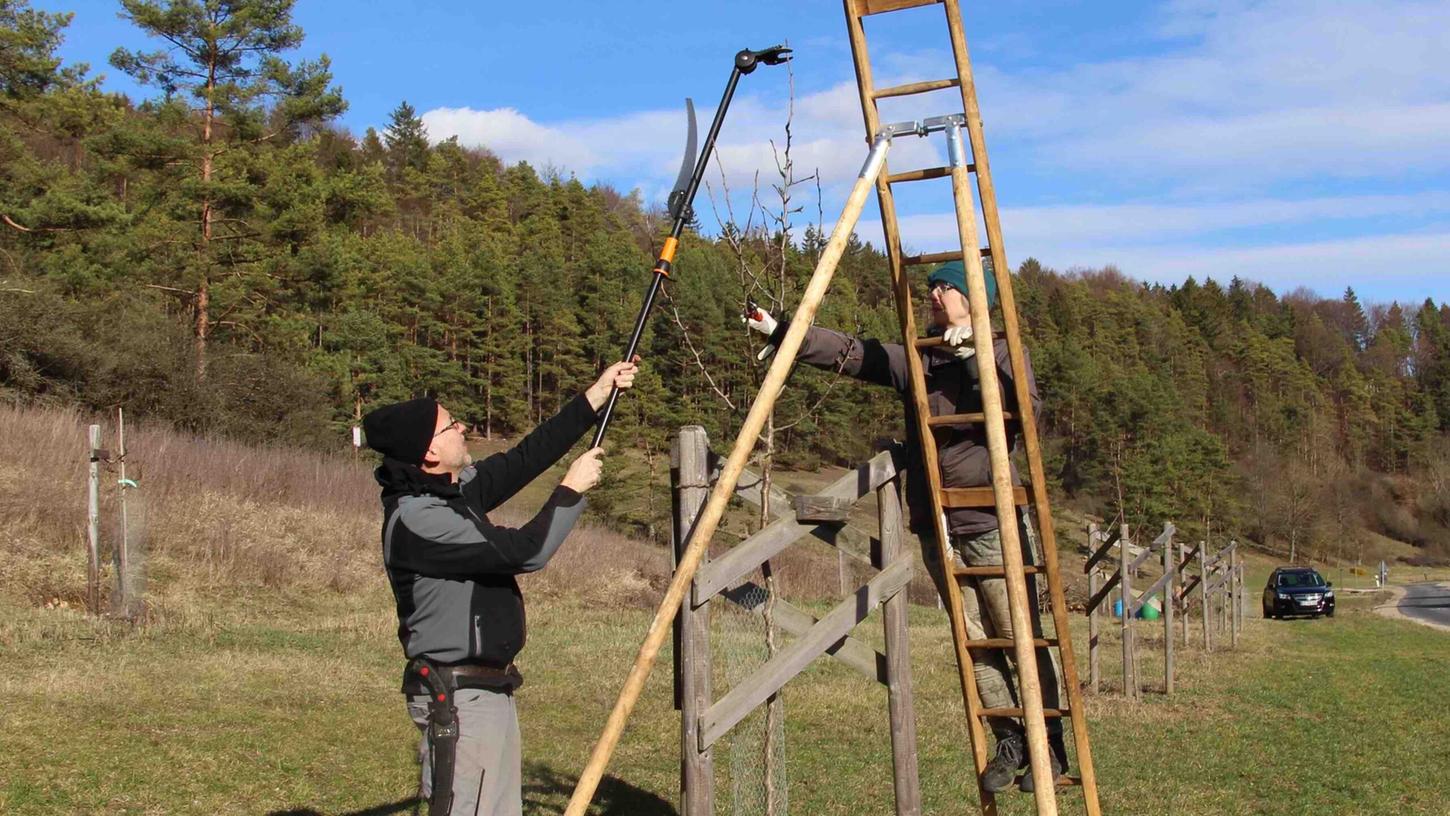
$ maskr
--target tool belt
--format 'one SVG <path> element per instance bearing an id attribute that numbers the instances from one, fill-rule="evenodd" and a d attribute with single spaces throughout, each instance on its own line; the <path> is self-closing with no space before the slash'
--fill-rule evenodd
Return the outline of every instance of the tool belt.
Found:
<path id="1" fill-rule="evenodd" d="M 475 663 L 445 664 L 419 657 L 410 660 L 405 670 L 402 691 L 408 695 L 427 695 L 429 710 L 427 736 L 431 761 L 431 796 L 429 800 L 429 816 L 447 816 L 451 808 L 457 743 L 459 736 L 459 721 L 454 696 L 459 689 L 480 688 L 510 695 L 522 682 L 522 677 L 512 662 L 502 668 Z"/>
<path id="2" fill-rule="evenodd" d="M 403 678 L 402 693 L 410 695 L 432 694 L 430 681 L 420 671 L 425 665 L 429 670 L 429 674 L 439 679 L 447 686 L 450 693 L 458 689 L 483 689 L 510 694 L 524 682 L 522 676 L 513 662 L 501 667 L 475 663 L 442 663 L 421 658 L 417 658 L 409 662 Z"/>

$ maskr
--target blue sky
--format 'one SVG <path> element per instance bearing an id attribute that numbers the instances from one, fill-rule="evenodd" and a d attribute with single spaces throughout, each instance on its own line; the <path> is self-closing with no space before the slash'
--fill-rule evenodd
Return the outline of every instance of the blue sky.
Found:
<path id="1" fill-rule="evenodd" d="M 1302 285 L 1331 298 L 1351 284 L 1366 302 L 1450 301 L 1450 0 L 1046 0 L 1018 3 L 966 2 L 966 21 L 1009 259 L 1032 256 L 1057 269 L 1113 264 L 1135 278 L 1168 282 L 1238 275 L 1286 292 Z M 682 98 L 694 97 L 704 129 L 738 49 L 787 42 L 797 51 L 791 70 L 765 68 L 744 79 L 722 134 L 720 164 L 695 205 L 708 228 L 728 200 L 743 221 L 758 171 L 766 200 L 792 97 L 793 157 L 801 177 L 818 170 L 821 182 L 796 188 L 799 224 L 822 216 L 829 229 L 864 154 L 863 129 L 841 5 L 830 0 L 779 0 L 502 3 L 299 0 L 294 17 L 309 35 L 300 55 L 328 54 L 350 107 L 342 122 L 357 133 L 382 124 L 401 98 L 422 112 L 432 136 L 487 146 L 508 161 L 527 160 L 662 201 L 673 179 L 683 142 Z M 866 29 L 879 85 L 950 76 L 950 54 L 940 6 L 869 18 Z M 35 0 L 35 8 L 76 12 L 61 54 L 107 75 L 106 88 L 144 95 L 105 63 L 115 46 L 154 47 L 117 16 L 116 2 Z M 901 198 L 904 242 L 919 252 L 948 249 L 956 239 L 949 188 L 944 181 L 919 184 Z M 954 112 L 952 93 L 882 103 L 886 120 Z M 943 163 L 944 149 L 937 138 L 896 145 L 892 170 Z M 879 216 L 871 204 L 858 230 L 864 239 L 880 244 Z"/>

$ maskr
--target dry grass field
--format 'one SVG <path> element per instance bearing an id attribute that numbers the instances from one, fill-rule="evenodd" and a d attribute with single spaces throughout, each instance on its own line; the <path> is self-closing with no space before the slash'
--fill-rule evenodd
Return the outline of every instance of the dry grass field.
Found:
<path id="1" fill-rule="evenodd" d="M 127 435 L 139 488 L 130 499 L 148 579 L 144 615 L 138 623 L 85 615 L 83 418 L 73 413 L 0 409 L 0 759 L 0 813 L 380 814 L 408 811 L 414 790 L 413 733 L 396 690 L 400 669 L 389 593 L 379 565 L 374 487 L 363 462 L 136 429 Z M 1115 814 L 1442 814 L 1450 812 L 1450 719 L 1442 711 L 1450 644 L 1442 633 L 1372 614 L 1373 594 L 1345 595 L 1335 620 L 1263 622 L 1253 607 L 1270 559 L 1250 560 L 1250 612 L 1240 649 L 1206 654 L 1196 644 L 1180 655 L 1179 693 L 1161 694 L 1161 627 L 1142 623 L 1144 700 L 1131 705 L 1110 693 L 1089 699 L 1089 717 L 1105 812 Z M 528 681 L 518 695 L 524 731 L 526 813 L 559 812 L 635 652 L 670 565 L 664 552 L 602 529 L 578 530 L 551 567 L 527 579 L 531 640 L 520 661 Z M 792 811 L 799 814 L 889 813 L 892 807 L 884 693 L 832 661 L 823 661 L 785 689 L 787 776 Z M 964 734 L 944 615 L 926 604 L 911 610 L 922 780 L 928 813 L 972 813 Z M 665 653 L 602 787 L 596 811 L 625 816 L 675 813 L 677 736 Z M 801 560 L 795 590 L 819 610 L 835 587 L 835 560 L 824 555 Z M 1116 640 L 1107 637 L 1107 685 L 1116 684 Z M 1016 796 L 1005 799 L 1003 813 L 1031 813 L 1030 800 Z M 520 517 L 536 494 L 526 491 L 505 513 Z M 859 629 L 867 640 L 880 641 L 874 619 Z M 107 503 L 107 540 L 114 540 L 114 507 Z"/>

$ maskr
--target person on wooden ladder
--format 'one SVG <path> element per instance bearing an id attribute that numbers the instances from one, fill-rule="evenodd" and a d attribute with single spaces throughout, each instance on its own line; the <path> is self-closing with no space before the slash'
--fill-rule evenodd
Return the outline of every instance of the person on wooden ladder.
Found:
<path id="1" fill-rule="evenodd" d="M 362 421 L 368 445 L 385 457 L 376 471 L 383 507 L 382 547 L 384 564 L 395 598 L 400 638 L 407 661 L 402 684 L 410 716 L 420 730 L 420 799 L 428 803 L 428 816 L 455 814 L 518 816 L 522 812 L 520 734 L 513 694 L 523 680 L 513 661 L 525 643 L 524 604 L 515 576 L 543 568 L 560 546 L 585 508 L 582 494 L 599 483 L 603 448 L 595 447 L 576 458 L 534 518 L 516 529 L 495 525 L 486 515 L 557 463 L 595 422 L 613 387 L 631 388 L 638 367 L 633 363 L 617 363 L 511 449 L 473 464 L 463 433 L 465 426 L 430 397 L 387 405 L 370 412 Z"/>
<path id="2" fill-rule="evenodd" d="M 895 389 L 902 395 L 908 426 L 908 501 L 912 531 L 922 539 L 923 558 L 942 597 L 948 598 L 936 543 L 930 498 L 917 439 L 905 347 L 812 326 L 796 358 L 802 362 Z M 983 411 L 963 263 L 954 260 L 939 267 L 927 278 L 933 319 L 928 333 L 944 337 L 945 344 L 920 350 L 932 416 Z M 937 430 L 942 487 L 977 487 L 990 485 L 990 464 L 985 430 L 981 425 Z M 968 566 L 1002 565 L 1002 549 L 998 518 L 993 508 L 951 508 L 946 512 L 952 551 Z M 969 639 L 1013 637 L 1005 578 L 972 576 L 961 583 Z M 991 717 L 988 722 L 997 740 L 996 751 L 981 780 L 985 789 L 996 792 L 1016 782 L 1023 791 L 1035 790 L 1028 762 L 1023 724 L 1015 717 Z M 977 688 L 984 708 L 1019 708 L 1008 649 L 974 649 L 972 655 Z M 1044 709 L 1060 708 L 1059 671 L 1050 649 L 1041 646 L 1037 654 Z M 758 358 L 766 359 L 778 345 L 789 325 L 756 308 L 743 317 L 749 328 L 768 336 Z M 1017 412 L 1013 376 L 1006 339 L 996 339 L 994 349 L 1006 413 Z M 1060 775 L 1068 767 L 1060 717 L 1046 719 L 1054 773 Z M 1018 522 L 1024 564 L 1040 564 L 1036 534 L 1024 508 Z M 1034 576 L 1026 576 L 1035 636 L 1042 636 Z M 1040 416 L 1041 402 L 1028 359 L 1025 371 L 1034 417 Z M 988 265 L 986 277 L 989 305 L 996 305 L 996 283 Z M 1014 463 L 1013 484 L 1023 484 Z"/>

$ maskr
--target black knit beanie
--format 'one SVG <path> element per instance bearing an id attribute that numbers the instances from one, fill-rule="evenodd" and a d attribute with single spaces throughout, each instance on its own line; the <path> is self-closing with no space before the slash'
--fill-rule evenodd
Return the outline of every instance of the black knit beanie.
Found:
<path id="1" fill-rule="evenodd" d="M 421 465 L 434 436 L 438 410 L 438 403 L 433 398 L 420 398 L 404 402 L 385 405 L 370 412 L 362 420 L 368 446 L 386 456 L 408 464 Z"/>

